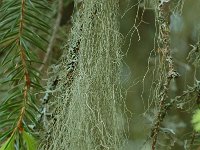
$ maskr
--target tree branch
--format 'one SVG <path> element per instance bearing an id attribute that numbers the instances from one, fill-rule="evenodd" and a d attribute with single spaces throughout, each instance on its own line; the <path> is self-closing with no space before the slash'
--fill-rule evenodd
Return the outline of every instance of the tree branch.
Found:
<path id="1" fill-rule="evenodd" d="M 59 0 L 58 7 L 58 13 L 55 23 L 53 30 L 52 37 L 51 35 L 50 41 L 48 46 L 47 51 L 42 63 L 44 63 L 40 66 L 39 71 L 42 71 L 44 68 L 48 60 L 50 54 L 53 48 L 56 37 L 57 31 L 58 33 L 58 28 L 59 28 L 62 16 L 63 4 L 63 0 Z"/>

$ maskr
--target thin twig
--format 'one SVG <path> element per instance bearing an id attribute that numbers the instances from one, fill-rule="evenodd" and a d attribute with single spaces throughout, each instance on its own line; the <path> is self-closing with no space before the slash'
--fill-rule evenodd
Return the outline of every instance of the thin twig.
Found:
<path id="1" fill-rule="evenodd" d="M 168 107 L 166 101 L 168 97 L 169 87 L 171 80 L 176 78 L 180 76 L 179 75 L 174 68 L 174 66 L 173 59 L 171 55 L 170 42 L 170 30 L 169 25 L 170 7 L 170 3 L 166 2 L 166 3 L 159 2 L 158 6 L 157 7 L 158 10 L 157 15 L 159 27 L 158 47 L 158 52 L 161 57 L 162 64 L 163 63 L 168 65 L 168 66 L 165 71 L 165 72 L 167 75 L 165 79 L 164 80 L 163 88 L 160 92 L 159 99 L 159 111 L 154 122 L 154 124 L 151 132 L 152 144 L 152 150 L 154 150 L 157 148 L 156 147 L 158 136 L 160 129 L 161 124 L 166 115 L 167 111 L 166 107 L 167 108 Z"/>
<path id="2" fill-rule="evenodd" d="M 42 71 L 46 64 L 48 60 L 50 54 L 53 48 L 56 37 L 57 31 L 58 33 L 58 28 L 59 28 L 62 16 L 63 4 L 63 0 L 59 0 L 58 7 L 58 12 L 56 20 L 54 26 L 52 36 L 51 36 L 49 44 L 47 50 L 46 54 L 43 60 L 42 64 L 39 69 L 39 71 Z"/>

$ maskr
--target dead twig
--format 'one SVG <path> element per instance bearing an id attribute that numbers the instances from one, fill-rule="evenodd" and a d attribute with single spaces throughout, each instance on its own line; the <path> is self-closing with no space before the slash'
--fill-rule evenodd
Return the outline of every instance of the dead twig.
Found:
<path id="1" fill-rule="evenodd" d="M 63 0 L 59 0 L 58 7 L 58 12 L 56 20 L 54 26 L 52 36 L 51 36 L 49 44 L 47 50 L 46 55 L 44 57 L 42 64 L 39 69 L 39 71 L 42 71 L 44 68 L 48 60 L 50 54 L 53 48 L 56 37 L 56 35 L 58 31 L 60 24 L 62 16 L 63 6 Z"/>

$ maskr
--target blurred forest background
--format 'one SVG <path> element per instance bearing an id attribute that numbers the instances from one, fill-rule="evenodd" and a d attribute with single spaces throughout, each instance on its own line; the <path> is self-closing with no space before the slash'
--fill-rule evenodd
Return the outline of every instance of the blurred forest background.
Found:
<path id="1" fill-rule="evenodd" d="M 126 85 L 129 86 L 127 93 L 127 100 L 126 100 L 128 109 L 132 112 L 132 117 L 130 117 L 129 132 L 130 137 L 129 138 L 131 144 L 128 149 L 146 149 L 150 149 L 147 143 L 148 143 L 147 136 L 151 129 L 153 120 L 155 115 L 154 100 L 150 95 L 151 89 L 155 87 L 154 83 L 152 82 L 156 56 L 152 55 L 152 51 L 155 47 L 155 37 L 157 30 L 155 23 L 155 14 L 153 6 L 149 3 L 146 3 L 146 9 L 143 9 L 144 3 L 132 0 L 127 2 L 121 1 L 122 10 L 122 14 L 126 11 L 121 20 L 121 32 L 126 38 L 126 43 L 123 47 L 124 55 L 125 53 L 124 60 L 126 64 L 125 71 L 127 76 Z M 170 85 L 170 97 L 173 98 L 178 95 L 182 95 L 183 91 L 187 90 L 188 86 L 192 86 L 196 81 L 193 80 L 195 75 L 197 80 L 200 80 L 200 71 L 193 66 L 192 63 L 188 63 L 187 59 L 189 52 L 195 47 L 191 46 L 199 42 L 200 16 L 199 12 L 200 8 L 200 1 L 175 0 L 176 5 L 170 16 L 170 26 L 171 32 L 170 36 L 171 40 L 171 49 L 176 69 L 181 76 L 177 79 L 172 81 Z M 196 101 L 191 97 L 183 102 L 181 106 L 175 107 L 168 112 L 162 126 L 165 131 L 162 133 L 167 143 L 158 143 L 162 146 L 158 149 L 171 149 L 178 150 L 187 149 L 190 144 L 193 133 L 193 128 L 191 123 L 192 115 L 195 109 Z M 194 143 L 198 145 L 198 141 Z M 197 141 L 199 136 L 198 135 L 196 139 Z M 140 146 L 144 144 L 146 146 Z"/>
<path id="2" fill-rule="evenodd" d="M 124 41 L 122 47 L 123 54 L 122 77 L 121 79 L 127 95 L 126 100 L 127 110 L 127 116 L 128 122 L 126 131 L 128 136 L 128 143 L 125 150 L 147 150 L 151 149 L 151 142 L 150 135 L 154 120 L 158 110 L 158 106 L 153 94 L 153 90 L 156 86 L 156 75 L 155 71 L 159 64 L 159 58 L 155 53 L 157 46 L 156 42 L 158 33 L 158 24 L 156 23 L 155 8 L 154 1 L 130 0 L 120 0 L 120 31 L 123 36 Z M 200 55 L 195 59 L 197 64 L 193 63 L 193 54 L 191 59 L 187 59 L 192 50 L 200 53 L 199 46 L 200 39 L 200 0 L 168 0 L 173 2 L 174 4 L 170 13 L 170 31 L 171 53 L 174 62 L 174 66 L 180 77 L 171 81 L 169 89 L 169 101 L 177 96 L 181 95 L 185 92 L 189 91 L 200 82 L 200 71 L 198 67 L 200 66 Z M 192 149 L 200 149 L 199 138 L 200 138 L 199 134 L 195 132 L 191 122 L 194 111 L 198 108 L 199 100 L 191 96 L 189 96 L 182 101 L 173 105 L 167 112 L 166 116 L 163 121 L 160 128 L 161 131 L 158 140 L 159 150 L 164 150 L 171 149 L 175 150 Z M 63 0 L 62 11 L 58 9 L 58 1 L 51 0 L 50 2 L 53 8 L 51 14 L 47 14 L 51 19 L 49 30 L 53 33 L 57 18 L 59 23 L 55 36 L 53 44 L 50 48 L 49 54 L 40 51 L 36 52 L 42 61 L 45 57 L 48 57 L 44 65 L 35 65 L 40 69 L 42 81 L 42 85 L 46 87 L 46 82 L 48 78 L 48 67 L 57 63 L 63 52 L 63 47 L 67 41 L 68 35 L 72 26 L 71 21 L 71 16 L 75 10 L 73 0 Z M 7 96 L 7 91 L 9 87 L 1 86 L 0 89 L 0 97 Z M 2 67 L 0 70 L 2 79 L 5 68 Z M 1 61 L 5 53 L 1 52 L 0 56 Z M 48 41 L 51 39 L 51 35 L 46 37 Z M 48 44 L 44 44 L 47 49 Z M 168 2 L 164 0 L 160 0 L 163 2 Z"/>

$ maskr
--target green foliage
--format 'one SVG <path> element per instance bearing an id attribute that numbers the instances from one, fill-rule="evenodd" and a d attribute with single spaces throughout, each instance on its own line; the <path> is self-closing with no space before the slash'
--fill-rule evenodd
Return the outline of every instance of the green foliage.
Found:
<path id="1" fill-rule="evenodd" d="M 13 150 L 14 148 L 14 137 L 12 136 L 8 139 L 7 140 L 2 146 L 0 149 L 1 150 Z"/>
<path id="2" fill-rule="evenodd" d="M 33 136 L 32 136 L 28 133 L 24 131 L 23 130 L 22 135 L 25 145 L 24 147 L 26 147 L 26 150 L 36 150 L 37 148 L 37 143 Z M 15 136 L 17 135 L 13 134 L 12 135 L 12 136 L 7 139 L 0 149 L 1 150 L 14 150 L 15 140 Z"/>
<path id="3" fill-rule="evenodd" d="M 35 93 L 43 89 L 40 83 L 40 79 L 39 74 L 40 74 L 36 68 L 40 62 L 37 55 L 38 50 L 44 51 L 48 41 L 44 38 L 49 32 L 50 27 L 47 22 L 49 22 L 49 17 L 45 15 L 45 12 L 50 10 L 47 1 L 29 0 L 7 0 L 2 3 L 0 10 L 0 53 L 4 56 L 1 62 L 1 66 L 3 70 L 1 73 L 2 78 L 0 84 L 9 89 L 6 92 L 5 97 L 0 99 L 0 142 L 7 141 L 3 146 L 4 146 L 17 140 L 23 144 L 23 142 L 16 138 L 7 138 L 11 135 L 18 131 L 23 132 L 23 137 L 27 145 L 28 149 L 32 150 L 34 146 L 29 143 L 33 142 L 33 138 L 29 134 L 24 131 L 25 130 L 30 133 L 34 131 L 29 127 L 30 125 L 37 126 L 37 121 L 36 117 L 39 112 L 37 104 L 38 103 Z M 7 145 L 7 150 L 9 148 Z"/>
<path id="4" fill-rule="evenodd" d="M 196 110 L 196 111 L 193 116 L 192 120 L 193 126 L 194 124 L 194 128 L 198 133 L 200 130 L 200 110 Z"/>
<path id="5" fill-rule="evenodd" d="M 32 137 L 34 136 L 32 136 L 28 133 L 24 131 L 23 134 L 24 141 L 26 142 L 27 150 L 36 150 L 37 148 L 37 143 L 35 139 Z"/>

